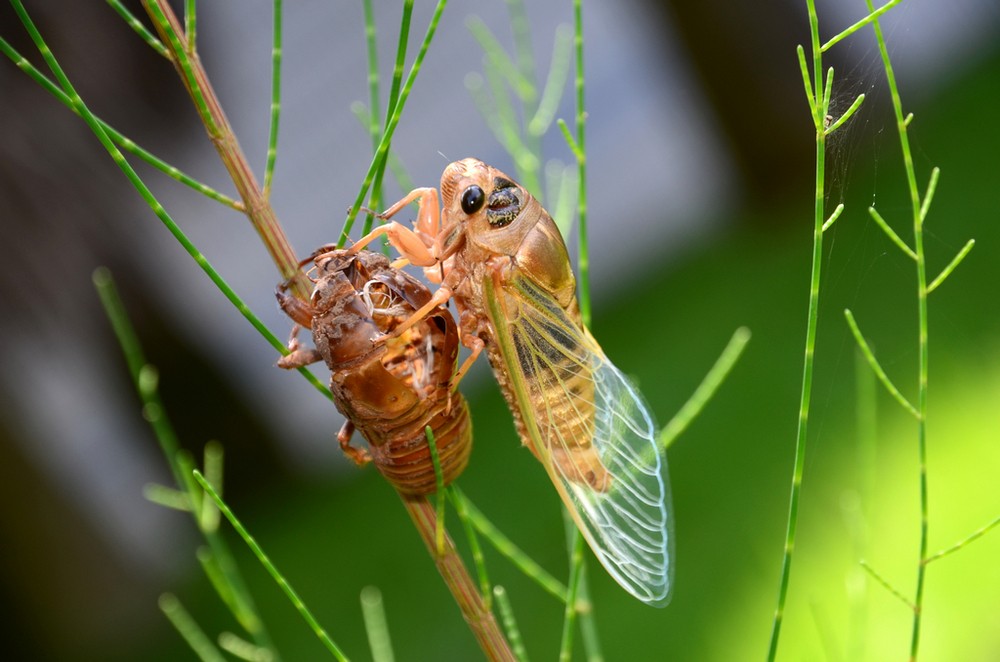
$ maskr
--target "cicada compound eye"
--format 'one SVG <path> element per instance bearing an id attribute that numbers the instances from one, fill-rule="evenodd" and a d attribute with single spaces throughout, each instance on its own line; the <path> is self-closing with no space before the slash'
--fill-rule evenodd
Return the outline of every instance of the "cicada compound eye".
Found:
<path id="1" fill-rule="evenodd" d="M 477 185 L 471 185 L 463 192 L 461 200 L 461 206 L 464 213 L 471 215 L 475 213 L 481 209 L 485 202 L 485 195 L 482 189 Z"/>

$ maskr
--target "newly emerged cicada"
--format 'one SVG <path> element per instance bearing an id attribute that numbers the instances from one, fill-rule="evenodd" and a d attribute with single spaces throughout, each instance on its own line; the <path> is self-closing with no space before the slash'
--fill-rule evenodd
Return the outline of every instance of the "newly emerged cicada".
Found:
<path id="1" fill-rule="evenodd" d="M 470 157 L 447 166 L 440 180 L 440 208 L 437 189 L 417 188 L 381 215 L 386 221 L 415 200 L 419 205 L 414 231 L 394 221 L 378 227 L 351 248 L 354 252 L 383 234 L 407 261 L 424 268 L 428 278 L 441 284 L 432 298 L 394 333 L 403 333 L 453 296 L 457 305 L 462 342 L 473 351 L 453 378 L 458 381 L 484 348 L 513 415 L 522 441 L 541 462 L 583 535 L 608 573 L 634 597 L 658 607 L 668 602 L 672 585 L 673 518 L 666 471 L 655 443 L 656 429 L 649 409 L 637 389 L 608 359 L 581 321 L 576 295 L 576 285 L 564 241 L 547 211 L 522 187 L 500 171 Z"/>
<path id="2" fill-rule="evenodd" d="M 450 483 L 466 466 L 471 450 L 471 424 L 466 402 L 451 386 L 459 349 L 458 331 L 451 315 L 445 308 L 433 307 L 417 321 L 412 316 L 432 298 L 426 286 L 404 272 L 392 268 L 386 256 L 366 251 L 358 253 L 323 248 L 302 264 L 312 261 L 317 274 L 310 303 L 285 294 L 281 286 L 276 294 L 281 308 L 296 322 L 289 345 L 291 352 L 277 363 L 288 370 L 323 360 L 331 371 L 330 385 L 337 408 L 347 419 L 338 436 L 342 450 L 360 466 L 372 460 L 381 473 L 404 495 L 423 495 L 435 492 L 436 476 L 424 426 L 432 428 L 445 484 Z M 303 348 L 296 338 L 300 326 L 312 330 L 314 349 Z M 368 452 L 349 445 L 355 427 L 369 443 Z"/>

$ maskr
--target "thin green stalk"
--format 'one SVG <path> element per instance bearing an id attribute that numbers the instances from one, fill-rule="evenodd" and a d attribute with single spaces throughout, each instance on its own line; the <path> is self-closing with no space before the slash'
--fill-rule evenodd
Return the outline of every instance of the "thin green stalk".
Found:
<path id="1" fill-rule="evenodd" d="M 519 662 L 528 662 L 528 656 L 524 644 L 514 613 L 513 609 L 506 591 L 503 587 L 498 585 L 493 588 L 493 594 L 499 607 L 502 622 L 513 651 L 516 657 Z"/>
<path id="2" fill-rule="evenodd" d="M 869 13 L 866 17 L 853 24 L 824 43 L 821 50 L 824 52 L 840 41 L 856 32 L 873 21 L 899 3 L 902 0 L 890 0 L 876 11 L 872 11 L 872 6 L 868 2 Z"/>
<path id="3" fill-rule="evenodd" d="M 161 596 L 158 602 L 161 610 L 182 636 L 201 661 L 205 662 L 225 662 L 225 658 L 174 595 L 167 593 Z"/>
<path id="4" fill-rule="evenodd" d="M 815 344 L 817 327 L 822 256 L 822 241 L 825 216 L 824 209 L 825 177 L 825 151 L 826 135 L 824 123 L 825 115 L 822 110 L 826 105 L 827 99 L 812 99 L 811 111 L 816 132 L 814 211 L 814 225 L 808 310 L 802 381 L 796 438 L 796 445 L 783 557 L 777 603 L 773 620 L 767 660 L 773 661 L 776 657 L 788 588 L 797 525 L 798 511 L 804 467 L 812 386 Z M 812 52 L 812 90 L 824 90 L 818 23 L 814 0 L 807 0 Z"/>
<path id="5" fill-rule="evenodd" d="M 588 662 L 603 662 L 604 658 L 601 649 L 600 640 L 594 616 L 594 604 L 590 598 L 588 570 L 585 564 L 581 566 L 576 598 L 576 609 L 579 616 L 581 635 L 585 657 Z"/>
<path id="6" fill-rule="evenodd" d="M 361 189 L 350 209 L 344 223 L 340 238 L 336 247 L 341 248 L 349 238 L 351 229 L 358 213 L 363 205 L 366 196 L 378 170 L 384 167 L 392 137 L 400 118 L 407 99 L 422 65 L 423 60 L 431 42 L 444 9 L 447 4 L 447 0 L 439 0 L 431 19 L 423 41 L 405 82 L 400 92 L 398 101 L 393 109 L 392 116 L 386 127 L 362 184 Z"/>
<path id="7" fill-rule="evenodd" d="M 191 51 L 195 51 L 196 37 L 197 32 L 196 29 L 197 22 L 196 17 L 196 0 L 185 0 L 185 10 L 184 14 L 185 22 L 185 33 L 187 37 L 188 47 Z"/>
<path id="8" fill-rule="evenodd" d="M 324 645 L 338 660 L 347 661 L 346 657 L 321 626 L 288 582 L 273 564 L 256 541 L 248 532 L 211 484 L 207 482 L 202 474 L 196 470 L 193 475 L 195 479 L 202 488 L 215 502 L 219 509 L 286 595 L 293 605 Z"/>
<path id="9" fill-rule="evenodd" d="M 364 15 L 368 70 L 367 79 L 369 95 L 369 122 L 367 128 L 372 144 L 372 152 L 376 154 L 380 140 L 379 111 L 380 105 L 377 36 L 372 0 L 363 0 L 363 11 Z M 368 205 L 370 209 L 378 209 L 382 198 L 380 182 L 373 182 L 372 191 Z M 373 219 L 373 214 L 367 214 L 362 233 L 367 234 L 370 230 Z"/>
<path id="10" fill-rule="evenodd" d="M 477 16 L 470 16 L 466 21 L 466 26 L 475 38 L 486 57 L 487 61 L 491 63 L 494 69 L 510 86 L 519 99 L 530 98 L 534 96 L 534 89 L 533 78 L 525 78 L 520 67 L 515 64 L 488 26 Z"/>
<path id="11" fill-rule="evenodd" d="M 516 56 L 517 66 L 523 80 L 530 83 L 521 97 L 522 119 L 527 151 L 532 154 L 541 155 L 541 134 L 528 131 L 529 119 L 537 113 L 539 101 L 537 86 L 537 75 L 530 31 L 530 24 L 522 0 L 506 0 Z M 539 186 L 537 181 L 540 162 L 532 163 L 531 177 L 535 182 L 535 186 Z"/>
<path id="12" fill-rule="evenodd" d="M 928 320 L 927 301 L 928 287 L 923 237 L 923 212 L 909 142 L 906 122 L 894 72 L 879 21 L 875 18 L 872 24 L 885 70 L 893 108 L 895 114 L 912 210 L 914 251 L 916 256 L 918 311 L 918 385 L 917 408 L 919 412 L 917 423 L 920 500 L 920 538 L 910 651 L 910 660 L 916 660 L 919 648 L 928 548 L 928 527 L 927 436 L 928 345 Z M 865 0 L 869 13 L 873 11 L 872 0 Z"/>
<path id="13" fill-rule="evenodd" d="M 453 484 L 449 489 L 449 493 L 453 495 L 453 502 L 458 510 L 460 505 L 467 513 L 468 520 L 494 547 L 497 551 L 508 559 L 525 575 L 536 582 L 539 586 L 562 602 L 567 602 L 567 588 L 557 579 L 545 570 L 518 547 L 484 516 L 484 514 Z"/>
<path id="14" fill-rule="evenodd" d="M 393 73 L 383 126 L 387 127 L 398 103 L 405 61 L 413 7 L 413 0 L 404 0 L 397 49 L 396 59 L 394 64 Z"/>
<path id="15" fill-rule="evenodd" d="M 281 73 L 282 51 L 282 23 L 283 13 L 282 0 L 273 0 L 272 70 L 271 74 L 272 86 L 268 145 L 262 192 L 265 199 L 269 199 L 277 153 L 277 146 L 281 104 Z"/>
<path id="16" fill-rule="evenodd" d="M 575 525 L 570 523 L 571 531 L 570 580 L 568 585 L 567 600 L 564 615 L 564 622 L 560 645 L 559 662 L 569 662 L 572 658 L 572 646 L 574 635 L 576 617 L 578 613 L 577 606 L 577 596 L 583 574 L 584 564 L 583 557 L 584 541 Z"/>
<path id="17" fill-rule="evenodd" d="M 583 57 L 583 33 L 582 4 L 581 0 L 574 0 L 575 87 L 576 95 L 576 123 L 575 152 L 578 164 L 578 194 L 579 198 L 578 213 L 579 261 L 578 267 L 579 299 L 581 318 L 585 326 L 590 327 L 591 315 L 589 280 L 588 227 L 587 221 L 588 215 L 587 195 L 585 126 L 586 122 L 584 62 Z"/>
<path id="18" fill-rule="evenodd" d="M 993 529 L 1000 525 L 1000 516 L 962 540 L 947 548 L 939 551 L 926 558 L 924 562 L 926 564 L 944 557 L 961 549 L 972 542 L 986 534 Z"/>
<path id="19" fill-rule="evenodd" d="M 533 114 L 534 110 L 533 106 L 538 96 L 534 82 L 536 78 L 535 58 L 532 47 L 530 31 L 530 23 L 526 14 L 523 0 L 506 0 L 516 55 L 517 67 L 521 79 L 527 82 L 522 98 L 525 103 L 525 107 L 531 109 Z"/>
<path id="20" fill-rule="evenodd" d="M 491 586 L 486 567 L 484 555 L 475 531 L 475 527 L 469 514 L 467 501 L 454 485 L 448 488 L 447 496 L 451 500 L 462 523 L 469 544 L 474 566 L 476 567 L 480 587 L 487 609 L 491 609 Z"/>
<path id="21" fill-rule="evenodd" d="M 381 592 L 375 586 L 366 586 L 361 593 L 361 602 L 363 617 L 372 655 L 373 662 L 394 662 L 394 656 Z"/>
<path id="22" fill-rule="evenodd" d="M 525 142 L 521 135 L 519 123 L 501 74 L 496 64 L 488 57 L 483 64 L 486 81 L 489 86 L 491 98 L 479 98 L 479 103 L 489 104 L 492 108 L 491 126 L 497 139 L 513 159 L 517 173 L 517 177 L 524 187 L 533 195 L 540 194 L 537 174 L 539 166 L 538 159 Z"/>
<path id="23" fill-rule="evenodd" d="M 657 443 L 662 452 L 666 451 L 700 413 L 722 384 L 741 355 L 751 336 L 750 330 L 745 327 L 739 327 L 732 336 L 718 359 L 686 402 L 660 432 Z"/>
<path id="24" fill-rule="evenodd" d="M 951 261 L 927 287 L 927 293 L 929 294 L 937 289 L 945 280 L 965 258 L 975 245 L 975 239 L 970 239 Z"/>
<path id="25" fill-rule="evenodd" d="M 223 492 L 224 453 L 223 446 L 218 441 L 212 440 L 205 445 L 203 465 L 205 478 L 218 490 L 221 496 Z M 218 529 L 220 513 L 213 502 L 203 499 L 201 509 L 198 514 L 202 530 L 214 532 Z"/>
<path id="26" fill-rule="evenodd" d="M 909 257 L 914 260 L 917 260 L 917 255 L 915 251 L 907 245 L 889 225 L 881 215 L 874 207 L 869 207 L 869 214 L 877 224 L 889 238 L 895 244 Z"/>
<path id="27" fill-rule="evenodd" d="M 908 401 L 891 381 L 877 360 L 874 354 L 861 332 L 851 312 L 848 308 L 844 313 L 849 327 L 864 357 L 879 380 L 896 401 L 919 421 L 920 412 Z"/>
<path id="28" fill-rule="evenodd" d="M 221 632 L 218 637 L 218 644 L 220 648 L 238 659 L 248 662 L 274 662 L 271 652 L 255 645 L 230 632 Z"/>
<path id="29" fill-rule="evenodd" d="M 183 489 L 194 487 L 191 479 L 180 472 L 175 459 L 180 448 L 180 444 L 168 420 L 162 414 L 164 409 L 157 387 L 155 373 L 150 374 L 151 367 L 147 362 L 137 336 L 127 316 L 109 271 L 102 267 L 93 272 L 93 281 L 105 312 L 121 348 L 148 421 L 153 429 L 162 451 L 171 466 L 177 486 Z"/>
<path id="30" fill-rule="evenodd" d="M 243 204 L 219 192 L 187 175 L 175 167 L 161 160 L 135 143 L 102 120 L 94 116 L 98 123 L 108 134 L 116 145 L 142 159 L 155 168 L 206 196 L 238 211 L 244 211 Z M 80 116 L 80 112 L 69 97 L 19 53 L 4 39 L 0 36 L 0 51 L 6 56 L 20 69 L 71 111 Z"/>
<path id="31" fill-rule="evenodd" d="M 861 559 L 860 565 L 873 579 L 887 590 L 904 604 L 912 611 L 916 611 L 916 606 L 911 602 L 897 589 L 889 581 L 883 577 L 876 571 L 865 561 Z"/>
<path id="32" fill-rule="evenodd" d="M 108 271 L 101 268 L 95 271 L 93 279 L 103 306 L 120 345 L 142 403 L 145 417 L 151 426 L 178 486 L 184 493 L 190 505 L 189 510 L 211 549 L 211 558 L 218 572 L 217 581 L 213 581 L 221 597 L 247 631 L 261 647 L 274 650 L 270 636 L 258 615 L 253 600 L 238 571 L 226 544 L 211 525 L 211 518 L 205 518 L 199 490 L 193 480 L 186 453 L 182 452 L 176 435 L 168 418 L 159 395 L 155 370 L 146 361 L 143 351 Z M 220 481 L 222 472 L 213 470 Z"/>
<path id="33" fill-rule="evenodd" d="M 556 31 L 552 58 L 550 62 L 550 67 L 542 94 L 536 109 L 527 124 L 527 130 L 530 135 L 542 136 L 548 129 L 555 117 L 569 71 L 569 67 L 572 56 L 572 29 L 565 25 L 560 25 Z"/>
<path id="34" fill-rule="evenodd" d="M 393 175 L 399 188 L 404 191 L 412 191 L 415 187 L 413 181 L 402 164 L 397 154 L 390 150 L 387 156 L 386 163 L 386 167 Z M 368 124 L 370 120 L 370 116 L 366 105 L 361 102 L 356 102 L 351 105 L 351 110 L 363 128 L 367 130 Z"/>
<path id="35" fill-rule="evenodd" d="M 399 93 L 408 42 L 413 5 L 413 0 L 405 0 L 400 25 L 400 31 L 397 46 L 397 54 L 393 72 L 393 77 L 382 130 L 386 130 L 393 114 L 399 97 Z M 386 151 L 386 157 L 379 165 L 375 173 L 372 185 L 372 191 L 368 205 L 370 209 L 379 209 L 383 196 L 383 181 L 386 167 L 393 168 L 396 160 L 391 149 Z M 376 154 L 379 143 L 377 89 L 372 100 L 372 107 L 370 112 L 373 131 L 373 150 Z M 372 228 L 374 217 L 369 212 L 366 216 L 362 231 L 363 235 L 368 233 Z M 412 187 L 403 187 L 404 191 L 412 190 Z M 384 238 L 380 240 L 388 251 Z M 374 70 L 377 77 L 377 66 Z"/>
<path id="36" fill-rule="evenodd" d="M 429 424 L 425 428 L 425 433 L 435 475 L 436 491 L 436 532 L 435 536 L 438 554 L 444 554 L 445 521 L 444 523 L 446 496 L 444 489 L 444 479 L 434 433 Z"/>
<path id="37" fill-rule="evenodd" d="M 107 0 L 107 2 L 125 21 L 132 30 L 137 34 L 152 48 L 159 54 L 168 59 L 172 59 L 169 50 L 151 33 L 148 30 L 119 0 Z"/>

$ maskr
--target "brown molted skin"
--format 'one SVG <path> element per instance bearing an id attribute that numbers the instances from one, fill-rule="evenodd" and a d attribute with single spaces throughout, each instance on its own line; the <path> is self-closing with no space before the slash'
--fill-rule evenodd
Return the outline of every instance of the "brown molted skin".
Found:
<path id="1" fill-rule="evenodd" d="M 430 425 L 435 437 L 445 484 L 451 483 L 465 468 L 471 452 L 471 422 L 466 403 L 458 392 L 451 393 L 451 381 L 459 349 L 458 330 L 449 312 L 440 307 L 398 337 L 383 338 L 430 299 L 431 294 L 424 285 L 407 274 L 391 267 L 386 256 L 366 251 L 353 256 L 342 250 L 332 250 L 315 256 L 316 282 L 308 312 L 308 325 L 296 309 L 304 304 L 279 293 L 280 304 L 297 322 L 311 328 L 315 346 L 331 372 L 330 386 L 338 409 L 369 442 L 371 458 L 381 473 L 403 494 L 424 495 L 435 492 L 436 478 L 424 427 Z M 285 362 L 281 367 L 297 367 L 294 362 Z M 365 301 L 366 286 L 372 305 Z"/>
<path id="2" fill-rule="evenodd" d="M 447 274 L 442 284 L 453 291 L 465 343 L 470 335 L 481 339 L 498 382 L 512 412 L 523 444 L 539 455 L 531 442 L 495 337 L 496 332 L 488 316 L 484 283 L 491 278 L 503 309 L 513 316 L 506 321 L 515 324 L 523 298 L 518 289 L 519 281 L 528 281 L 555 301 L 578 328 L 583 329 L 575 291 L 576 285 L 564 240 L 550 216 L 536 199 L 502 172 L 472 157 L 450 164 L 441 176 L 441 235 L 448 238 L 442 245 Z M 565 387 L 592 401 L 593 385 L 589 372 L 578 371 L 571 376 L 541 375 L 530 385 L 532 398 L 546 401 L 561 430 L 554 429 L 544 421 L 537 421 L 543 441 L 550 450 L 552 459 L 569 479 L 601 491 L 608 490 L 611 478 L 591 445 L 593 425 L 593 409 L 580 408 L 562 394 Z M 474 183 L 481 188 L 488 199 L 501 179 L 513 184 L 521 208 L 515 219 L 502 227 L 491 226 L 487 218 L 488 205 L 470 215 L 462 211 L 461 200 L 464 191 Z M 557 438 L 565 441 L 565 446 L 556 442 Z"/>

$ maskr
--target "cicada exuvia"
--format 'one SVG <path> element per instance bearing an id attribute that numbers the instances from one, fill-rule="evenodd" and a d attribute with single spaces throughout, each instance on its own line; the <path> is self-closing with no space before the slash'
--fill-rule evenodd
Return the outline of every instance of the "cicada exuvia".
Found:
<path id="1" fill-rule="evenodd" d="M 411 319 L 397 327 L 396 334 L 405 330 L 453 296 L 457 305 L 462 342 L 473 351 L 456 374 L 456 382 L 484 348 L 514 417 L 521 440 L 542 464 L 583 535 L 608 573 L 631 594 L 647 603 L 662 607 L 669 599 L 672 583 L 673 518 L 667 474 L 656 444 L 656 428 L 649 408 L 631 382 L 611 363 L 581 321 L 576 295 L 576 284 L 565 244 L 551 217 L 527 191 L 502 172 L 472 157 L 448 165 L 441 178 L 440 193 L 432 188 L 417 188 L 381 215 L 386 221 L 416 200 L 419 205 L 414 231 L 393 221 L 376 228 L 351 249 L 356 250 L 383 234 L 407 261 L 424 268 L 428 278 L 441 284 L 431 299 Z"/>
<path id="2" fill-rule="evenodd" d="M 314 262 L 315 286 L 309 303 L 285 294 L 281 286 L 276 294 L 283 310 L 296 322 L 289 344 L 290 354 L 278 361 L 280 367 L 291 369 L 324 360 L 331 372 L 330 386 L 337 408 L 347 419 L 338 436 L 342 450 L 360 465 L 372 460 L 381 473 L 404 495 L 424 495 L 435 491 L 436 475 L 424 427 L 433 429 L 444 483 L 449 483 L 465 469 L 471 450 L 472 429 L 467 406 L 461 395 L 451 389 L 459 348 L 459 336 L 452 316 L 444 307 L 436 307 L 414 324 L 413 314 L 432 298 L 429 289 L 411 276 L 391 267 L 387 257 L 366 251 L 354 254 L 341 250 L 323 248 L 303 263 Z M 299 327 L 311 329 L 315 348 L 303 348 L 296 338 Z M 368 452 L 349 445 L 355 427 L 369 443 Z"/>

